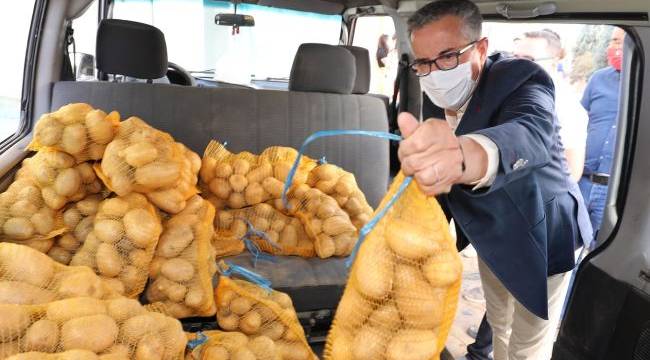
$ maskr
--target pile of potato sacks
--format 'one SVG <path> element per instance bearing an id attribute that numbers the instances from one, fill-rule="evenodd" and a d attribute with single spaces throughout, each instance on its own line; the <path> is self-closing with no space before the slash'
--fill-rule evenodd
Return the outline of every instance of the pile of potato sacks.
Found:
<path id="1" fill-rule="evenodd" d="M 332 164 L 322 164 L 307 157 L 301 158 L 287 193 L 288 202 L 285 207 L 282 197 L 285 182 L 298 154 L 294 149 L 283 147 L 269 147 L 257 156 L 248 152 L 232 153 L 221 144 L 213 141 L 207 147 L 203 157 L 200 173 L 201 186 L 207 194 L 206 198 L 220 210 L 215 219 L 215 244 L 218 254 L 224 253 L 231 254 L 238 248 L 237 243 L 244 238 L 254 241 L 260 248 L 272 254 L 327 258 L 333 256 L 346 256 L 350 254 L 358 237 L 358 230 L 368 222 L 373 212 L 359 188 L 353 175 Z"/>
<path id="2" fill-rule="evenodd" d="M 288 207 L 281 200 L 284 183 L 298 153 L 292 148 L 272 147 L 257 155 L 246 153 L 232 154 L 216 141 L 209 144 L 203 159 L 169 135 L 134 117 L 121 121 L 118 112 L 106 113 L 84 103 L 69 104 L 39 118 L 29 149 L 37 153 L 23 161 L 14 181 L 0 197 L 0 359 L 181 359 L 187 339 L 177 319 L 195 316 L 215 316 L 223 329 L 233 333 L 244 359 L 314 359 L 287 294 L 269 293 L 243 281 L 223 277 L 215 296 L 213 284 L 217 257 L 242 252 L 245 237 L 259 245 L 262 250 L 276 254 L 329 257 L 349 255 L 359 230 L 373 213 L 351 174 L 329 164 L 321 164 L 306 157 L 300 162 L 289 195 Z M 150 303 L 145 308 L 135 298 Z M 231 250 L 223 250 L 227 240 Z"/>

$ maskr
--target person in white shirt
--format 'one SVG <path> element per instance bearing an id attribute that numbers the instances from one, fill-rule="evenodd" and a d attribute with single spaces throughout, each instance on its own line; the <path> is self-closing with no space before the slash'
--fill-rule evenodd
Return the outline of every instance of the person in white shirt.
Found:
<path id="1" fill-rule="evenodd" d="M 560 128 L 559 133 L 565 152 L 569 173 L 574 181 L 579 181 L 583 173 L 587 133 L 588 115 L 585 109 L 581 106 L 579 97 L 562 73 L 558 71 L 558 65 L 565 55 L 560 36 L 555 32 L 549 29 L 527 32 L 520 37 L 515 39 L 513 56 L 534 61 L 548 72 L 552 79 L 555 87 L 555 106 Z"/>

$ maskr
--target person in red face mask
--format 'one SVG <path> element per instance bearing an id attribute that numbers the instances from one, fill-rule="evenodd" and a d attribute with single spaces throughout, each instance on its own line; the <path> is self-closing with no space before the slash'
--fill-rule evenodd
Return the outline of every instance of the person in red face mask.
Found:
<path id="1" fill-rule="evenodd" d="M 620 28 L 614 28 L 607 51 L 607 58 L 609 66 L 594 72 L 585 89 L 581 103 L 588 113 L 589 118 L 587 134 L 586 155 L 584 169 L 579 185 L 588 209 L 594 232 L 596 234 L 601 225 L 607 194 L 609 176 L 614 153 L 617 130 L 617 120 L 619 101 L 620 73 L 622 66 L 625 31 Z"/>

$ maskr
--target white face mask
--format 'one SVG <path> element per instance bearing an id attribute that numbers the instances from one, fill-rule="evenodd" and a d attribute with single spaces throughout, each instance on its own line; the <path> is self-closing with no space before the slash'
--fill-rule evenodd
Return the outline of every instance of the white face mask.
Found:
<path id="1" fill-rule="evenodd" d="M 472 79 L 472 73 L 471 62 L 468 61 L 459 65 L 455 69 L 444 71 L 438 70 L 432 72 L 426 76 L 420 78 L 420 85 L 422 89 L 436 106 L 445 109 L 454 111 L 458 110 L 469 100 L 477 82 Z"/>

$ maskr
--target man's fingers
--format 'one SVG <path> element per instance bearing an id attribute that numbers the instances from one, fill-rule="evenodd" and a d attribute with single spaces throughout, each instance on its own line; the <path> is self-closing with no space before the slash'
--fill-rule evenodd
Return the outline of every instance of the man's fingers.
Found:
<path id="1" fill-rule="evenodd" d="M 413 134 L 420 124 L 416 118 L 412 114 L 408 112 L 403 112 L 398 115 L 398 125 L 403 138 L 407 138 Z"/>

